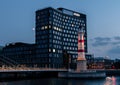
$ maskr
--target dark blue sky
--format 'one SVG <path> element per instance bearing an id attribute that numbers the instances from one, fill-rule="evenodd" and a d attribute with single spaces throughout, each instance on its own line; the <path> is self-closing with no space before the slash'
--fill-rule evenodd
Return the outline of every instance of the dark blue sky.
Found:
<path id="1" fill-rule="evenodd" d="M 62 7 L 76 11 L 83 13 L 87 15 L 87 20 L 88 38 L 89 52 L 95 54 L 95 56 L 106 56 L 115 57 L 119 58 L 120 54 L 120 0 L 76 0 L 0 0 L 0 45 L 4 45 L 11 42 L 21 42 L 34 43 L 35 38 L 34 35 L 34 31 L 31 29 L 35 27 L 35 12 L 38 8 L 39 9 L 50 6 L 55 8 Z"/>

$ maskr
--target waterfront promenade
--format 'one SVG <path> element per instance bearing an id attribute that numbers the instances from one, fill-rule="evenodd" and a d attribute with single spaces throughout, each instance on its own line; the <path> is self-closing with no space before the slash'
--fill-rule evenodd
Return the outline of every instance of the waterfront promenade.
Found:
<path id="1" fill-rule="evenodd" d="M 11 72 L 24 71 L 59 71 L 59 72 L 63 71 L 67 72 L 68 71 L 76 71 L 74 70 L 62 68 L 46 68 L 32 67 L 19 66 L 21 67 L 17 66 L 19 67 L 7 67 L 3 66 L 1 67 L 0 68 L 0 72 Z M 115 73 L 120 73 L 120 69 L 89 69 L 86 71 L 94 71 L 103 72 L 110 73 L 108 72 Z"/>
<path id="2" fill-rule="evenodd" d="M 67 71 L 67 69 L 62 68 L 56 69 L 58 68 L 46 68 L 32 67 L 23 67 L 25 66 L 21 67 L 6 67 L 2 66 L 4 67 L 0 67 L 0 72 L 4 72 L 5 70 L 5 72 L 14 71 Z"/>
<path id="3" fill-rule="evenodd" d="M 63 68 L 58 69 L 56 68 L 45 68 L 31 67 L 23 67 L 25 66 L 21 67 L 4 67 L 4 66 L 0 68 L 0 76 L 1 80 L 3 78 L 34 78 L 39 77 L 40 78 L 49 77 L 53 77 L 57 78 L 59 73 L 61 73 L 61 72 L 66 74 L 67 73 L 68 74 L 70 72 L 75 72 L 77 71 L 70 70 Z M 89 73 L 94 71 L 99 72 L 105 72 L 106 74 L 106 76 L 120 75 L 120 70 L 115 70 L 109 69 L 111 70 L 86 70 L 87 74 L 89 71 Z M 82 73 L 83 76 L 83 73 L 81 72 L 79 73 L 80 75 Z"/>
<path id="4" fill-rule="evenodd" d="M 32 68 L 26 67 L 1 67 L 0 70 L 0 79 L 10 79 L 25 78 L 46 78 L 53 77 L 57 78 L 58 76 L 58 72 L 67 72 L 67 70 L 65 69 L 57 69 L 53 68 L 55 69 L 49 68 L 44 68 L 30 67 Z"/>

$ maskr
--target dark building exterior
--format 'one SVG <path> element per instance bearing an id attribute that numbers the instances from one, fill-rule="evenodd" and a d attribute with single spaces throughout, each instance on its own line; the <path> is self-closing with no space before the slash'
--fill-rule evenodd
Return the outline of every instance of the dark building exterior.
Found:
<path id="1" fill-rule="evenodd" d="M 114 69 L 114 60 L 112 60 L 108 58 L 104 58 L 104 63 L 105 69 Z"/>
<path id="2" fill-rule="evenodd" d="M 3 64 L 1 60 L 2 54 L 2 48 L 4 47 L 0 46 L 0 66 L 4 65 Z"/>
<path id="3" fill-rule="evenodd" d="M 92 69 L 93 68 L 94 60 L 94 56 L 95 55 L 91 54 L 86 53 L 85 56 L 85 57 L 87 61 L 87 69 Z"/>
<path id="4" fill-rule="evenodd" d="M 2 48 L 4 47 L 0 46 L 0 55 L 2 55 Z"/>
<path id="5" fill-rule="evenodd" d="M 63 68 L 63 67 L 67 68 L 71 68 L 75 69 L 76 65 L 76 62 L 78 54 L 78 29 L 83 28 L 85 33 L 84 37 L 85 41 L 85 51 L 87 54 L 87 36 L 86 15 L 70 10 L 63 8 L 53 9 L 55 8 L 49 7 L 47 8 L 46 8 L 39 10 L 36 11 L 36 18 L 35 37 L 35 44 L 30 44 L 18 42 L 16 43 L 10 43 L 10 44 L 5 46 L 2 51 L 4 59 L 5 57 L 10 59 L 6 59 L 8 60 L 11 60 L 15 62 L 16 62 L 17 65 L 36 66 L 40 67 L 57 68 Z"/>
<path id="6" fill-rule="evenodd" d="M 16 43 L 10 43 L 10 44 L 5 46 L 3 49 L 2 53 L 4 54 L 2 55 L 8 58 L 9 58 L 9 62 L 11 60 L 15 62 L 16 62 L 17 65 L 20 65 L 31 66 L 35 65 L 34 59 L 35 55 L 35 44 L 30 44 L 18 42 Z"/>
<path id="7" fill-rule="evenodd" d="M 41 67 L 47 67 L 58 68 L 63 67 L 64 56 L 64 52 L 66 52 L 71 55 L 72 55 L 72 58 L 76 58 L 78 54 L 78 30 L 79 28 L 83 28 L 85 32 L 84 39 L 85 37 L 85 52 L 87 52 L 87 37 L 86 20 L 86 15 L 77 12 L 62 8 L 55 9 L 50 7 L 49 7 L 47 8 L 46 8 L 39 10 L 36 11 L 36 45 L 37 47 L 36 52 L 37 64 L 38 62 Z"/>
<path id="8" fill-rule="evenodd" d="M 103 57 L 95 57 L 94 60 L 93 69 L 105 69 L 105 61 Z"/>
<path id="9" fill-rule="evenodd" d="M 115 69 L 115 65 L 119 66 L 119 64 L 116 64 L 115 61 L 107 57 L 94 57 L 94 55 L 92 54 L 86 54 L 87 66 L 88 69 Z"/>

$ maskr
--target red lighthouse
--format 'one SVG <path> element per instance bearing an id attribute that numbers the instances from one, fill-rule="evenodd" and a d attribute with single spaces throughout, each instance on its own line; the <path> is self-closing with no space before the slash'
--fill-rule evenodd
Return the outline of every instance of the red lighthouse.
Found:
<path id="1" fill-rule="evenodd" d="M 86 68 L 86 60 L 85 56 L 84 43 L 84 30 L 82 28 L 78 30 L 78 52 L 77 65 L 77 71 L 84 70 L 86 70 L 87 66 Z"/>

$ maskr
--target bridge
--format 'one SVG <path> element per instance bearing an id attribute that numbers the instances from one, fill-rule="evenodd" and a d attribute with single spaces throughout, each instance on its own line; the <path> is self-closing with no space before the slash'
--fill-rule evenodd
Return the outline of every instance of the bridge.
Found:
<path id="1" fill-rule="evenodd" d="M 54 77 L 58 77 L 58 74 L 62 72 L 66 74 L 68 74 L 67 72 L 70 70 L 63 68 L 40 68 L 36 66 L 32 67 L 27 67 L 23 65 L 20 65 L 16 62 L 4 56 L 0 56 L 0 65 L 1 63 L 0 70 L 0 79 L 9 78 L 9 79 L 24 78 L 37 78 L 35 77 L 39 78 Z M 108 70 L 103 69 L 101 70 L 95 70 L 98 72 L 105 72 L 107 76 L 108 74 L 108 76 L 115 75 L 120 75 L 120 70 L 112 70 L 114 69 Z M 86 70 L 89 71 L 91 70 Z"/>
<path id="2" fill-rule="evenodd" d="M 44 68 L 30 67 L 6 67 L 2 66 L 4 67 L 0 67 L 0 72 L 35 72 L 33 71 L 42 72 L 52 72 L 50 71 L 55 72 L 56 72 L 59 71 L 57 72 L 64 71 L 69 71 L 67 69 L 61 68 L 58 69 L 54 68 Z"/>
<path id="3" fill-rule="evenodd" d="M 53 77 L 57 78 L 58 77 L 58 73 L 61 72 L 65 72 L 69 71 L 66 69 L 60 68 L 62 69 L 48 68 L 40 68 L 32 67 L 34 68 L 26 67 L 1 67 L 0 70 L 0 79 L 12 79 L 23 78 L 21 79 L 26 78 L 46 78 Z"/>
<path id="4" fill-rule="evenodd" d="M 59 75 L 67 76 L 66 77 L 67 79 L 68 75 L 74 78 L 75 77 L 79 75 L 79 78 L 83 78 L 85 77 L 86 79 L 86 76 L 91 78 L 95 78 L 93 77 L 94 75 L 96 79 L 98 76 L 95 75 L 102 75 L 99 73 L 106 73 L 107 76 L 120 75 L 120 70 L 115 70 L 111 69 L 107 70 L 103 69 L 105 70 L 88 70 L 79 72 L 73 71 L 69 71 L 68 69 L 62 68 L 56 69 L 58 68 L 46 68 L 30 67 L 4 67 L 4 66 L 0 68 L 0 80 L 5 79 L 3 80 L 8 79 L 14 79 L 12 80 L 17 79 L 19 79 L 28 78 L 26 79 L 31 78 L 52 78 L 50 77 L 55 78 L 61 77 Z"/>
<path id="5" fill-rule="evenodd" d="M 0 79 L 3 78 L 1 79 L 6 78 L 17 78 L 32 77 L 57 77 L 59 72 L 67 72 L 67 69 L 63 68 L 58 68 L 60 69 L 54 68 L 40 68 L 35 65 L 34 67 L 26 67 L 25 65 L 21 65 L 15 61 L 5 56 L 1 55 L 0 56 Z"/>

